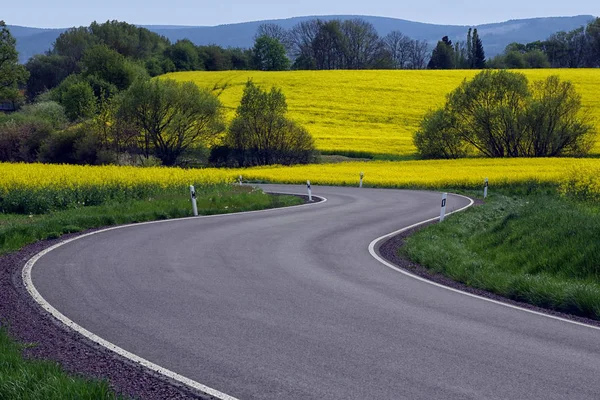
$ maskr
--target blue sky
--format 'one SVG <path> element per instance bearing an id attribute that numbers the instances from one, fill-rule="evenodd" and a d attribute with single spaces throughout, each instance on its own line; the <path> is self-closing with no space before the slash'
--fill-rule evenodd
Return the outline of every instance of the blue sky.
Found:
<path id="1" fill-rule="evenodd" d="M 103 21 L 115 19 L 136 24 L 177 25 L 217 25 L 221 24 L 309 15 L 327 15 L 336 14 L 385 16 L 429 23 L 470 25 L 523 18 L 551 16 L 569 16 L 585 14 L 600 15 L 600 0 L 575 0 L 567 1 L 545 0 L 508 0 L 496 1 L 474 0 L 420 0 L 407 2 L 387 0 L 295 0 L 290 5 L 281 0 L 261 0 L 255 1 L 233 0 L 104 0 L 89 2 L 85 0 L 6 0 L 0 9 L 0 16 L 7 24 L 42 27 L 65 27 L 87 25 L 94 20 Z"/>

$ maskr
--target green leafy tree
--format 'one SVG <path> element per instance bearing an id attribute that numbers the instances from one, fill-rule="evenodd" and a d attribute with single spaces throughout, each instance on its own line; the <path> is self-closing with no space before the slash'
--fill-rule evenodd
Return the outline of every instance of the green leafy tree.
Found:
<path id="1" fill-rule="evenodd" d="M 86 76 L 94 76 L 106 82 L 115 86 L 120 90 L 125 90 L 132 84 L 135 79 L 146 74 L 145 69 L 126 58 L 114 50 L 105 45 L 97 45 L 91 47 L 86 50 L 82 58 L 83 74 Z"/>
<path id="2" fill-rule="evenodd" d="M 35 55 L 24 65 L 29 73 L 29 77 L 27 84 L 26 94 L 29 99 L 32 100 L 41 93 L 52 89 L 59 85 L 62 81 L 74 71 L 69 69 L 68 59 L 62 56 L 54 54 L 49 54 L 45 55 Z"/>
<path id="3" fill-rule="evenodd" d="M 27 80 L 29 75 L 25 67 L 19 64 L 18 59 L 18 53 L 16 49 L 16 41 L 6 26 L 5 22 L 0 20 L 0 101 L 16 101 L 20 99 L 21 95 L 19 89 L 19 85 L 24 84 Z"/>
<path id="4" fill-rule="evenodd" d="M 186 71 L 203 70 L 204 68 L 200 60 L 198 48 L 190 41 L 186 39 L 178 41 L 170 47 L 166 49 L 165 54 L 173 63 L 177 71 Z"/>
<path id="5" fill-rule="evenodd" d="M 543 51 L 536 49 L 532 49 L 524 54 L 524 58 L 527 64 L 527 68 L 537 69 L 546 68 L 550 68 L 550 63 L 546 55 Z"/>
<path id="6" fill-rule="evenodd" d="M 421 156 L 445 158 L 452 157 L 458 154 L 455 150 L 466 146 L 485 156 L 492 157 L 533 157 L 569 155 L 573 156 L 586 154 L 592 146 L 595 135 L 595 129 L 586 115 L 581 113 L 581 99 L 570 82 L 561 82 L 557 76 L 551 76 L 545 80 L 529 84 L 525 75 L 504 70 L 496 71 L 486 70 L 477 75 L 473 80 L 464 82 L 448 96 L 446 104 L 443 108 L 425 117 L 420 131 L 415 134 L 415 144 Z"/>
<path id="7" fill-rule="evenodd" d="M 124 93 L 118 117 L 137 126 L 142 134 L 141 142 L 143 151 L 146 158 L 153 154 L 160 159 L 164 165 L 171 166 L 176 164 L 180 156 L 190 147 L 204 145 L 210 145 L 224 129 L 222 110 L 222 105 L 216 97 L 205 89 L 201 89 L 192 82 L 179 83 L 173 80 L 165 79 L 155 80 L 138 80 Z"/>
<path id="8" fill-rule="evenodd" d="M 283 164 L 285 165 L 310 162 L 314 154 L 314 143 L 312 137 L 305 129 L 286 118 L 287 108 L 287 103 L 284 95 L 280 89 L 273 88 L 268 92 L 255 85 L 252 81 L 248 81 L 246 85 L 240 105 L 225 137 L 225 145 L 234 150 L 239 166 L 256 165 Z"/>
<path id="9" fill-rule="evenodd" d="M 92 117 L 96 110 L 96 98 L 93 90 L 89 83 L 80 78 L 78 78 L 71 80 L 65 80 L 58 88 L 59 103 L 64 107 L 67 118 L 72 121 L 80 120 Z"/>
<path id="10" fill-rule="evenodd" d="M 289 69 L 290 65 L 290 61 L 286 55 L 286 50 L 283 44 L 276 39 L 265 35 L 256 38 L 253 50 L 254 57 L 253 58 L 254 64 L 257 69 L 264 71 L 280 71 Z"/>

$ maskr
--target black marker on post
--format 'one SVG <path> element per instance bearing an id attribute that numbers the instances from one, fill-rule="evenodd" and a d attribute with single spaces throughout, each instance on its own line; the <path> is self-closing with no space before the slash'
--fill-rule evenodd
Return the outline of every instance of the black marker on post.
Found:
<path id="1" fill-rule="evenodd" d="M 442 198 L 441 208 L 440 217 L 440 222 L 444 221 L 446 212 L 447 194 L 448 193 L 443 193 Z"/>
<path id="2" fill-rule="evenodd" d="M 359 188 L 362 188 L 363 186 L 363 184 L 364 172 L 360 172 L 360 177 Z"/>
<path id="3" fill-rule="evenodd" d="M 310 180 L 307 180 L 308 199 L 310 203 L 311 202 L 314 200 L 312 200 L 312 196 Z"/>
<path id="4" fill-rule="evenodd" d="M 193 214 L 194 216 L 198 216 L 197 202 L 196 198 L 196 194 L 194 186 L 190 185 L 190 193 L 192 204 Z"/>

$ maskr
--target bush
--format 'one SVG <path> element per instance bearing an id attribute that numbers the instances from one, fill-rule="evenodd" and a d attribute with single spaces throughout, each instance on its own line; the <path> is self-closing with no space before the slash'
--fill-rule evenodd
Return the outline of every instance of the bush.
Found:
<path id="1" fill-rule="evenodd" d="M 19 112 L 25 116 L 40 119 L 46 121 L 55 129 L 62 127 L 68 122 L 65 113 L 65 109 L 59 103 L 52 101 L 43 101 L 28 105 L 25 105 Z"/>
<path id="2" fill-rule="evenodd" d="M 430 159 L 441 159 L 439 158 L 450 159 L 464 157 L 466 154 L 465 146 L 456 133 L 456 121 L 451 114 L 450 116 L 444 108 L 427 113 L 421 124 L 421 129 L 414 135 L 414 141 L 423 158 Z"/>
<path id="3" fill-rule="evenodd" d="M 27 116 L 20 113 L 12 114 L 10 120 L 0 123 L 0 161 L 5 162 L 33 162 L 37 161 L 39 151 L 44 140 L 46 140 L 53 130 L 51 123 L 38 117 Z"/>
<path id="4" fill-rule="evenodd" d="M 465 81 L 454 91 L 448 95 L 446 105 L 441 109 L 426 115 L 421 125 L 421 130 L 414 134 L 414 142 L 421 157 L 428 158 L 449 158 L 466 155 L 459 150 L 467 146 L 474 148 L 480 154 L 490 157 L 523 157 L 574 156 L 586 154 L 591 148 L 595 134 L 594 129 L 587 116 L 581 114 L 581 99 L 570 82 L 561 82 L 556 75 L 530 85 L 523 74 L 504 71 L 483 71 L 471 81 Z"/>
<path id="5" fill-rule="evenodd" d="M 84 132 L 79 129 L 67 129 L 65 130 L 53 133 L 42 145 L 39 157 L 40 161 L 46 163 L 52 163 L 77 164 L 77 161 L 75 153 L 76 147 L 76 143 L 84 136 Z"/>
<path id="6" fill-rule="evenodd" d="M 285 117 L 287 110 L 287 103 L 281 90 L 274 88 L 267 92 L 254 85 L 252 81 L 248 81 L 245 88 L 241 103 L 225 137 L 225 147 L 217 149 L 211 158 L 218 163 L 225 162 L 230 165 L 234 158 L 238 166 L 281 164 L 286 165 L 312 162 L 315 158 L 314 141 L 306 129 Z"/>

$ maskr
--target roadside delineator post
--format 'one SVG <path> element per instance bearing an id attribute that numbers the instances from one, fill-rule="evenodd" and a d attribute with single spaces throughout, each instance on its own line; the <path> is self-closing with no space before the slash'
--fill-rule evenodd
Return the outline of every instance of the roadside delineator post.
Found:
<path id="1" fill-rule="evenodd" d="M 440 222 L 444 221 L 446 212 L 446 206 L 448 193 L 443 193 L 442 198 L 440 216 Z"/>
<path id="2" fill-rule="evenodd" d="M 488 178 L 485 178 L 484 183 L 484 199 L 486 199 L 488 195 L 488 184 L 489 186 Z"/>
<path id="3" fill-rule="evenodd" d="M 192 205 L 193 214 L 194 216 L 198 216 L 197 202 L 196 198 L 196 194 L 194 186 L 190 185 L 190 193 Z"/>
<path id="4" fill-rule="evenodd" d="M 311 202 L 313 201 L 312 196 L 312 194 L 310 180 L 307 180 L 308 199 L 310 203 Z"/>
<path id="5" fill-rule="evenodd" d="M 363 184 L 364 172 L 360 172 L 360 177 L 359 188 L 362 188 L 363 186 Z"/>
<path id="6" fill-rule="evenodd" d="M 242 177 L 242 175 L 239 175 L 238 179 L 240 187 L 241 185 L 242 187 L 243 182 Z"/>

